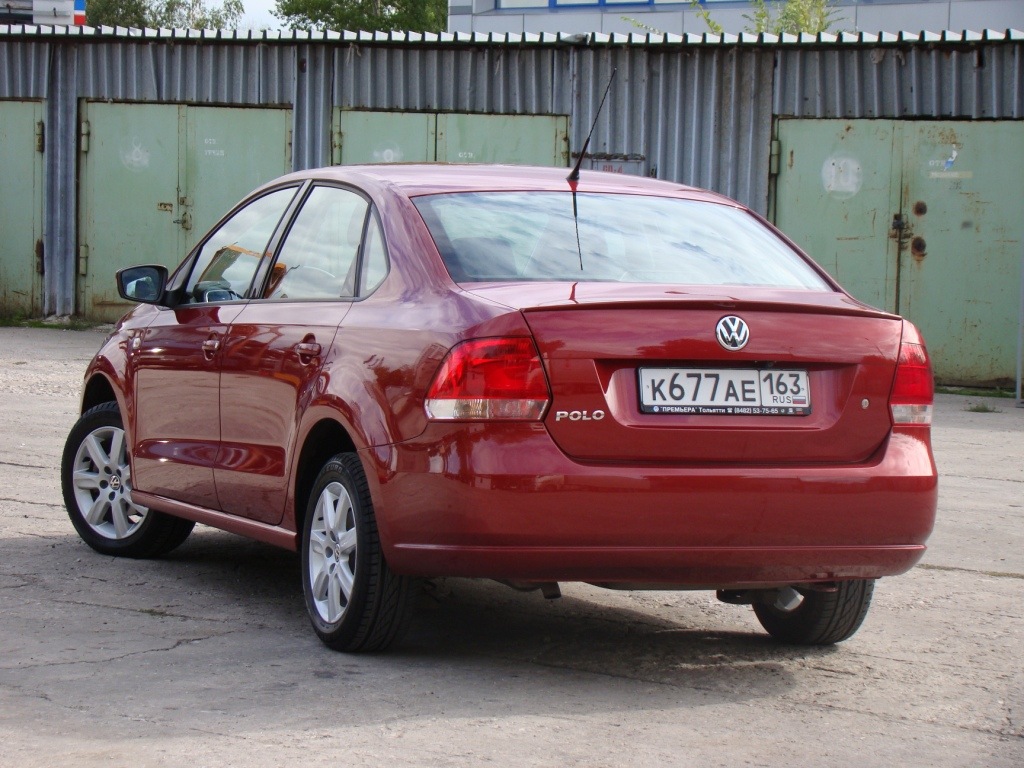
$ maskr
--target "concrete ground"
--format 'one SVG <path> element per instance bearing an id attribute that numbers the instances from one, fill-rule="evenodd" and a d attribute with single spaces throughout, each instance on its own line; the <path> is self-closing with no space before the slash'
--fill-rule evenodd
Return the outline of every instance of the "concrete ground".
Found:
<path id="1" fill-rule="evenodd" d="M 1024 757 L 1024 412 L 1011 401 L 939 395 L 933 432 L 941 479 L 939 519 L 924 562 L 907 575 L 879 581 L 872 610 L 858 635 L 834 648 L 805 650 L 777 646 L 762 633 L 749 608 L 719 604 L 710 593 L 620 593 L 567 584 L 562 600 L 550 601 L 487 582 L 451 579 L 432 584 L 408 639 L 386 655 L 346 656 L 323 648 L 307 624 L 295 555 L 202 527 L 173 555 L 158 561 L 121 560 L 97 555 L 77 538 L 62 507 L 57 466 L 64 439 L 75 418 L 81 373 L 103 336 L 96 332 L 2 328 L 0 332 L 0 654 L 0 766 L 152 766 L 445 765 L 572 766 L 673 765 L 702 766 L 1022 766 Z"/>

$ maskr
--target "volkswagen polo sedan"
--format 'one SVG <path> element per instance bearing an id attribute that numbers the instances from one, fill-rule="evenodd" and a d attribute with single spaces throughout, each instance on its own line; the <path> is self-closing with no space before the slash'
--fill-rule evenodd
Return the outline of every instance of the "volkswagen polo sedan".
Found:
<path id="1" fill-rule="evenodd" d="M 486 577 L 556 597 L 560 581 L 581 581 L 616 589 L 711 589 L 725 602 L 750 605 L 767 632 L 785 643 L 832 644 L 852 636 L 866 616 L 876 578 L 904 573 L 921 557 L 935 517 L 937 480 L 930 444 L 933 380 L 924 341 L 911 322 L 856 301 L 773 226 L 731 199 L 677 184 L 596 172 L 567 179 L 563 168 L 411 165 L 328 168 L 288 175 L 258 189 L 225 216 L 173 272 L 151 264 L 118 273 L 119 294 L 140 304 L 119 322 L 86 371 L 79 421 L 70 432 L 62 462 L 62 489 L 72 523 L 89 547 L 108 555 L 155 558 L 183 543 L 198 522 L 299 552 L 305 602 L 316 634 L 331 648 L 350 651 L 382 649 L 400 636 L 420 577 Z"/>

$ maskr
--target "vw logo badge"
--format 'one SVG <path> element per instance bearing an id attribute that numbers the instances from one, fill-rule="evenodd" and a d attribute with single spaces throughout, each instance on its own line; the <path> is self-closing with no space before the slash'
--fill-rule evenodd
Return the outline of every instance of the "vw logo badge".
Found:
<path id="1" fill-rule="evenodd" d="M 716 329 L 716 338 L 723 348 L 732 351 L 737 351 L 743 348 L 748 343 L 750 336 L 749 329 L 745 321 L 736 316 L 727 316 L 719 320 Z"/>

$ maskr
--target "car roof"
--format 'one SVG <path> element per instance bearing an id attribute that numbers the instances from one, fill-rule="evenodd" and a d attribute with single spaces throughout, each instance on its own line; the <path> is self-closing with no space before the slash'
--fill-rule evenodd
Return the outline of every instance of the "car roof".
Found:
<path id="1" fill-rule="evenodd" d="M 360 186 L 387 187 L 408 197 L 455 192 L 492 191 L 569 191 L 568 169 L 563 167 L 468 164 L 425 163 L 334 166 L 301 171 L 279 179 L 274 183 L 309 179 L 350 183 Z M 723 203 L 741 207 L 735 201 L 712 192 L 671 182 L 624 174 L 581 170 L 577 191 L 677 197 Z"/>

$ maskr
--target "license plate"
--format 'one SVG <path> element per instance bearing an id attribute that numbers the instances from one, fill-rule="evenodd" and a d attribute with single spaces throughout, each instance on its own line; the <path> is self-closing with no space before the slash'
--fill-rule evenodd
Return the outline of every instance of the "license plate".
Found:
<path id="1" fill-rule="evenodd" d="M 812 413 L 807 370 L 752 369 L 640 368 L 639 372 L 640 412 L 654 414 L 802 416 Z"/>

